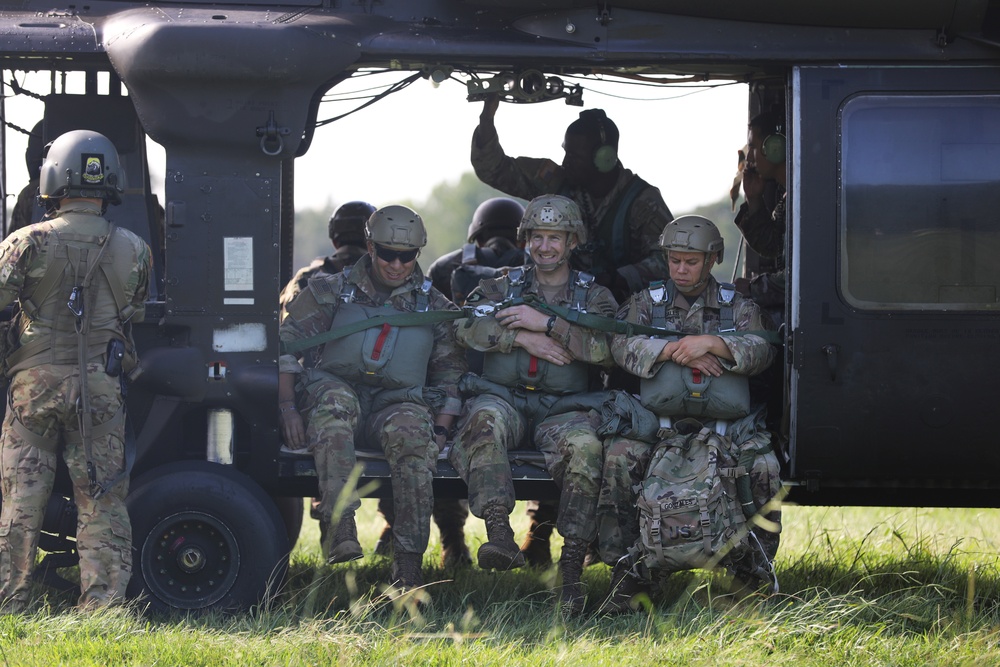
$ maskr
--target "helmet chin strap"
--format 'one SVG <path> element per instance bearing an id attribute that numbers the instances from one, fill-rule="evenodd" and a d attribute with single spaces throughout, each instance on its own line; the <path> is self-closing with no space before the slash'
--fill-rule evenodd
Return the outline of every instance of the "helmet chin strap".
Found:
<path id="1" fill-rule="evenodd" d="M 568 258 L 566 256 L 553 265 L 543 266 L 536 263 L 535 266 L 537 270 L 548 273 L 548 272 L 552 272 L 557 270 L 568 262 Z"/>

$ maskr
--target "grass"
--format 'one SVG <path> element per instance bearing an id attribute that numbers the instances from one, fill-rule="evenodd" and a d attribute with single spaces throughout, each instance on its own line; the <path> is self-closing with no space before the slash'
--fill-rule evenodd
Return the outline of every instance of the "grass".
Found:
<path id="1" fill-rule="evenodd" d="M 700 665 L 853 665 L 1000 664 L 1000 574 L 998 570 L 1000 510 L 785 507 L 784 535 L 777 565 L 782 592 L 768 599 L 748 599 L 736 605 L 715 594 L 721 578 L 705 572 L 675 574 L 654 593 L 650 612 L 612 618 L 589 616 L 564 623 L 556 617 L 550 592 L 554 573 L 525 570 L 497 575 L 473 569 L 447 572 L 436 566 L 441 552 L 435 536 L 425 558 L 426 593 L 433 603 L 419 610 L 410 599 L 393 600 L 383 592 L 390 561 L 370 555 L 353 565 L 327 566 L 320 561 L 316 523 L 307 519 L 283 593 L 250 613 L 235 615 L 210 614 L 148 618 L 129 608 L 83 614 L 72 609 L 73 596 L 53 594 L 39 587 L 39 598 L 28 615 L 0 617 L 0 665 L 378 665 L 387 664 L 612 665 L 635 664 Z M 371 501 L 366 500 L 358 521 L 362 543 L 370 550 L 382 526 Z M 607 591 L 610 570 L 601 564 L 587 569 L 584 578 L 596 601 Z M 473 553 L 485 536 L 482 522 L 471 518 L 468 528 Z M 520 535 L 527 522 L 520 507 L 513 516 Z"/>

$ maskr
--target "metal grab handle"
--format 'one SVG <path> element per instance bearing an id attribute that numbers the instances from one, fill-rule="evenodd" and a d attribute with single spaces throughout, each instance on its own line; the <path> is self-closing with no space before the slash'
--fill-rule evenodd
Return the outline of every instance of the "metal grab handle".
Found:
<path id="1" fill-rule="evenodd" d="M 840 346 L 836 344 L 828 344 L 821 347 L 822 352 L 826 355 L 831 381 L 836 381 L 837 370 L 839 363 L 839 358 Z"/>

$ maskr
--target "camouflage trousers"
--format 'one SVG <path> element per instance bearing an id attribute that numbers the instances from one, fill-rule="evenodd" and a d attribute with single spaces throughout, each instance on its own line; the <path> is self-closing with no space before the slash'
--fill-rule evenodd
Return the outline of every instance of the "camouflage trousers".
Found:
<path id="1" fill-rule="evenodd" d="M 314 373 L 299 392 L 299 407 L 305 420 L 308 447 L 315 460 L 320 492 L 320 500 L 316 511 L 321 520 L 331 521 L 335 513 L 352 515 L 361 506 L 356 487 L 347 488 L 349 477 L 356 464 L 356 433 L 369 443 L 380 446 L 390 466 L 394 514 L 393 539 L 396 553 L 423 553 L 429 540 L 433 495 L 432 480 L 437 464 L 438 448 L 433 436 L 433 418 L 429 407 L 411 402 L 395 403 L 372 414 L 367 409 L 377 388 L 360 386 L 356 389 L 348 382 L 329 374 L 319 377 Z M 364 429 L 359 432 L 358 423 L 364 423 Z"/>
<path id="2" fill-rule="evenodd" d="M 0 467 L 3 501 L 0 517 L 0 602 L 18 608 L 26 605 L 43 517 L 53 486 L 59 451 L 67 464 L 77 508 L 77 546 L 81 585 L 81 606 L 110 604 L 123 598 L 132 572 L 131 527 L 124 501 L 128 488 L 127 477 L 97 499 L 91 497 L 85 449 L 80 442 L 77 402 L 79 395 L 79 373 L 76 365 L 44 365 L 19 372 L 11 379 L 9 404 L 0 439 Z M 118 380 L 105 375 L 102 364 L 88 364 L 87 375 L 94 425 L 102 424 L 115 417 L 122 404 Z M 92 438 L 92 457 L 98 483 L 108 483 L 124 470 L 124 420 L 109 434 Z M 24 435 L 14 424 L 15 417 L 29 433 L 60 443 L 54 447 Z"/>
<path id="3" fill-rule="evenodd" d="M 594 539 L 597 529 L 595 521 L 603 448 L 596 429 L 600 422 L 599 412 L 592 410 L 588 412 L 568 412 L 547 417 L 536 425 L 532 435 L 535 449 L 543 453 L 547 469 L 560 489 L 560 500 L 556 526 L 564 538 Z M 482 394 L 466 402 L 449 459 L 469 486 L 469 503 L 473 515 L 482 517 L 485 506 L 496 503 L 512 511 L 515 501 L 512 476 L 508 453 L 524 439 L 528 423 L 524 413 L 497 396 Z"/>
<path id="4" fill-rule="evenodd" d="M 598 507 L 598 545 L 602 560 L 610 566 L 623 556 L 639 537 L 639 526 L 637 504 L 637 489 L 643 482 L 655 445 L 617 436 L 606 440 L 604 465 Z M 764 511 L 753 530 L 768 556 L 773 559 L 777 551 L 780 538 L 781 516 L 779 502 L 776 498 L 781 488 L 779 463 L 775 453 L 769 450 L 756 456 L 750 472 L 752 493 L 756 506 Z M 767 448 L 770 442 L 770 433 L 762 431 L 737 446 L 740 451 L 746 448 Z"/>

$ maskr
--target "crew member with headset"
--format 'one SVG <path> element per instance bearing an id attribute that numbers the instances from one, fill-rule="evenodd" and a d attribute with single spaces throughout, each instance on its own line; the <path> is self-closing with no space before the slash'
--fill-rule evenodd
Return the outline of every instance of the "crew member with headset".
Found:
<path id="1" fill-rule="evenodd" d="M 16 300 L 19 308 L 7 340 L 14 342 L 4 361 L 10 382 L 7 409 L 0 444 L 3 507 L 0 516 L 0 609 L 17 612 L 25 609 L 44 511 L 54 483 L 57 457 L 61 454 L 68 468 L 78 511 L 77 544 L 80 560 L 80 606 L 86 608 L 108 605 L 123 600 L 132 569 L 131 528 L 124 501 L 128 489 L 122 380 L 137 361 L 129 323 L 143 319 L 151 269 L 151 249 L 131 231 L 112 225 L 104 216 L 108 204 L 120 205 L 123 186 L 117 149 L 104 135 L 79 129 L 62 135 L 49 145 L 40 172 L 39 196 L 50 210 L 49 219 L 17 230 L 0 245 L 0 308 Z"/>
<path id="2" fill-rule="evenodd" d="M 664 226 L 672 217 L 658 190 L 624 167 L 618 158 L 619 130 L 601 109 L 584 110 L 567 128 L 563 146 L 565 154 L 561 165 L 547 158 L 508 157 L 500 145 L 494 119 L 500 100 L 498 96 L 489 96 L 486 101 L 473 137 L 471 160 L 476 174 L 483 182 L 512 196 L 530 199 L 546 193 L 558 193 L 575 201 L 582 211 L 589 241 L 573 251 L 572 268 L 588 271 L 620 298 L 627 296 L 663 274 L 665 269 L 662 258 L 656 250 L 656 242 Z"/>
<path id="3" fill-rule="evenodd" d="M 785 224 L 787 201 L 785 160 L 786 156 L 786 141 L 780 119 L 770 111 L 753 116 L 748 125 L 748 154 L 742 178 L 745 199 L 734 221 L 750 248 L 757 256 L 748 256 L 745 277 L 750 279 L 749 295 L 777 321 L 782 321 L 785 301 Z"/>

